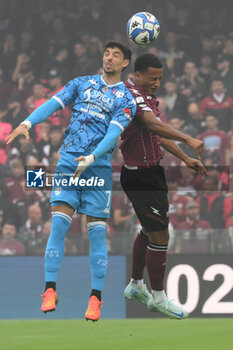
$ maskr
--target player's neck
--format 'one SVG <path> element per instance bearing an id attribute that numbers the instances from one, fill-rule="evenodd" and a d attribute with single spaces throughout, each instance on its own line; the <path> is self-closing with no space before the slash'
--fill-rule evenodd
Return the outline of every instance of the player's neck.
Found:
<path id="1" fill-rule="evenodd" d="M 117 74 L 112 74 L 114 75 L 108 74 L 107 75 L 104 71 L 102 75 L 102 76 L 106 84 L 109 85 L 115 84 L 121 81 L 121 73 Z"/>

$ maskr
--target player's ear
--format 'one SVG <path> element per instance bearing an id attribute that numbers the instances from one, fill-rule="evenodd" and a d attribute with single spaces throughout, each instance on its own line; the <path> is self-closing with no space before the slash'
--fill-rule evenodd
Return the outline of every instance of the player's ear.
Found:
<path id="1" fill-rule="evenodd" d="M 140 76 L 141 76 L 139 71 L 136 71 L 134 72 L 135 78 L 140 78 Z"/>
<path id="2" fill-rule="evenodd" d="M 123 62 L 123 68 L 125 69 L 130 63 L 129 59 L 125 59 Z"/>

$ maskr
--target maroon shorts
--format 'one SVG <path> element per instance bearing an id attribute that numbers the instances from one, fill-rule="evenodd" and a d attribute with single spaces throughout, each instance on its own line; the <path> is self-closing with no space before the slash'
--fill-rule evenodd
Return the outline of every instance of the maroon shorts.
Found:
<path id="1" fill-rule="evenodd" d="M 169 207 L 167 195 L 168 190 L 166 180 L 164 173 L 164 170 L 161 166 L 157 165 L 149 168 L 137 170 L 128 169 L 124 166 L 122 167 L 121 176 L 121 184 L 123 189 L 132 203 L 137 216 L 140 221 L 141 225 L 145 227 L 148 232 L 155 232 L 160 231 L 168 227 L 169 220 L 168 217 L 168 211 Z"/>

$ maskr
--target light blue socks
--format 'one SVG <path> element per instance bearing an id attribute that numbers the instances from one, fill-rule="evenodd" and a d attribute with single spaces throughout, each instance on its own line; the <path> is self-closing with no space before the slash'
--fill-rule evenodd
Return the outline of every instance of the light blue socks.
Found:
<path id="1" fill-rule="evenodd" d="M 94 222 L 89 222 L 87 225 L 88 229 L 88 233 L 90 241 L 90 251 L 89 255 L 91 270 L 92 289 L 102 291 L 103 289 L 106 273 L 108 260 L 107 262 L 107 258 L 106 235 L 106 223 L 103 221 L 96 221 Z"/>

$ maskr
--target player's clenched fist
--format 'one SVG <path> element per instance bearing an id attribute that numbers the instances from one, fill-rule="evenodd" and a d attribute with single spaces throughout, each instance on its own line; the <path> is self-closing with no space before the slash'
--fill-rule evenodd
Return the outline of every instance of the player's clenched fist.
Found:
<path id="1" fill-rule="evenodd" d="M 22 124 L 21 124 L 16 128 L 15 128 L 11 134 L 5 139 L 6 143 L 9 144 L 18 136 L 20 135 L 24 135 L 27 141 L 29 141 L 30 137 L 29 136 L 28 127 L 26 125 Z"/>

